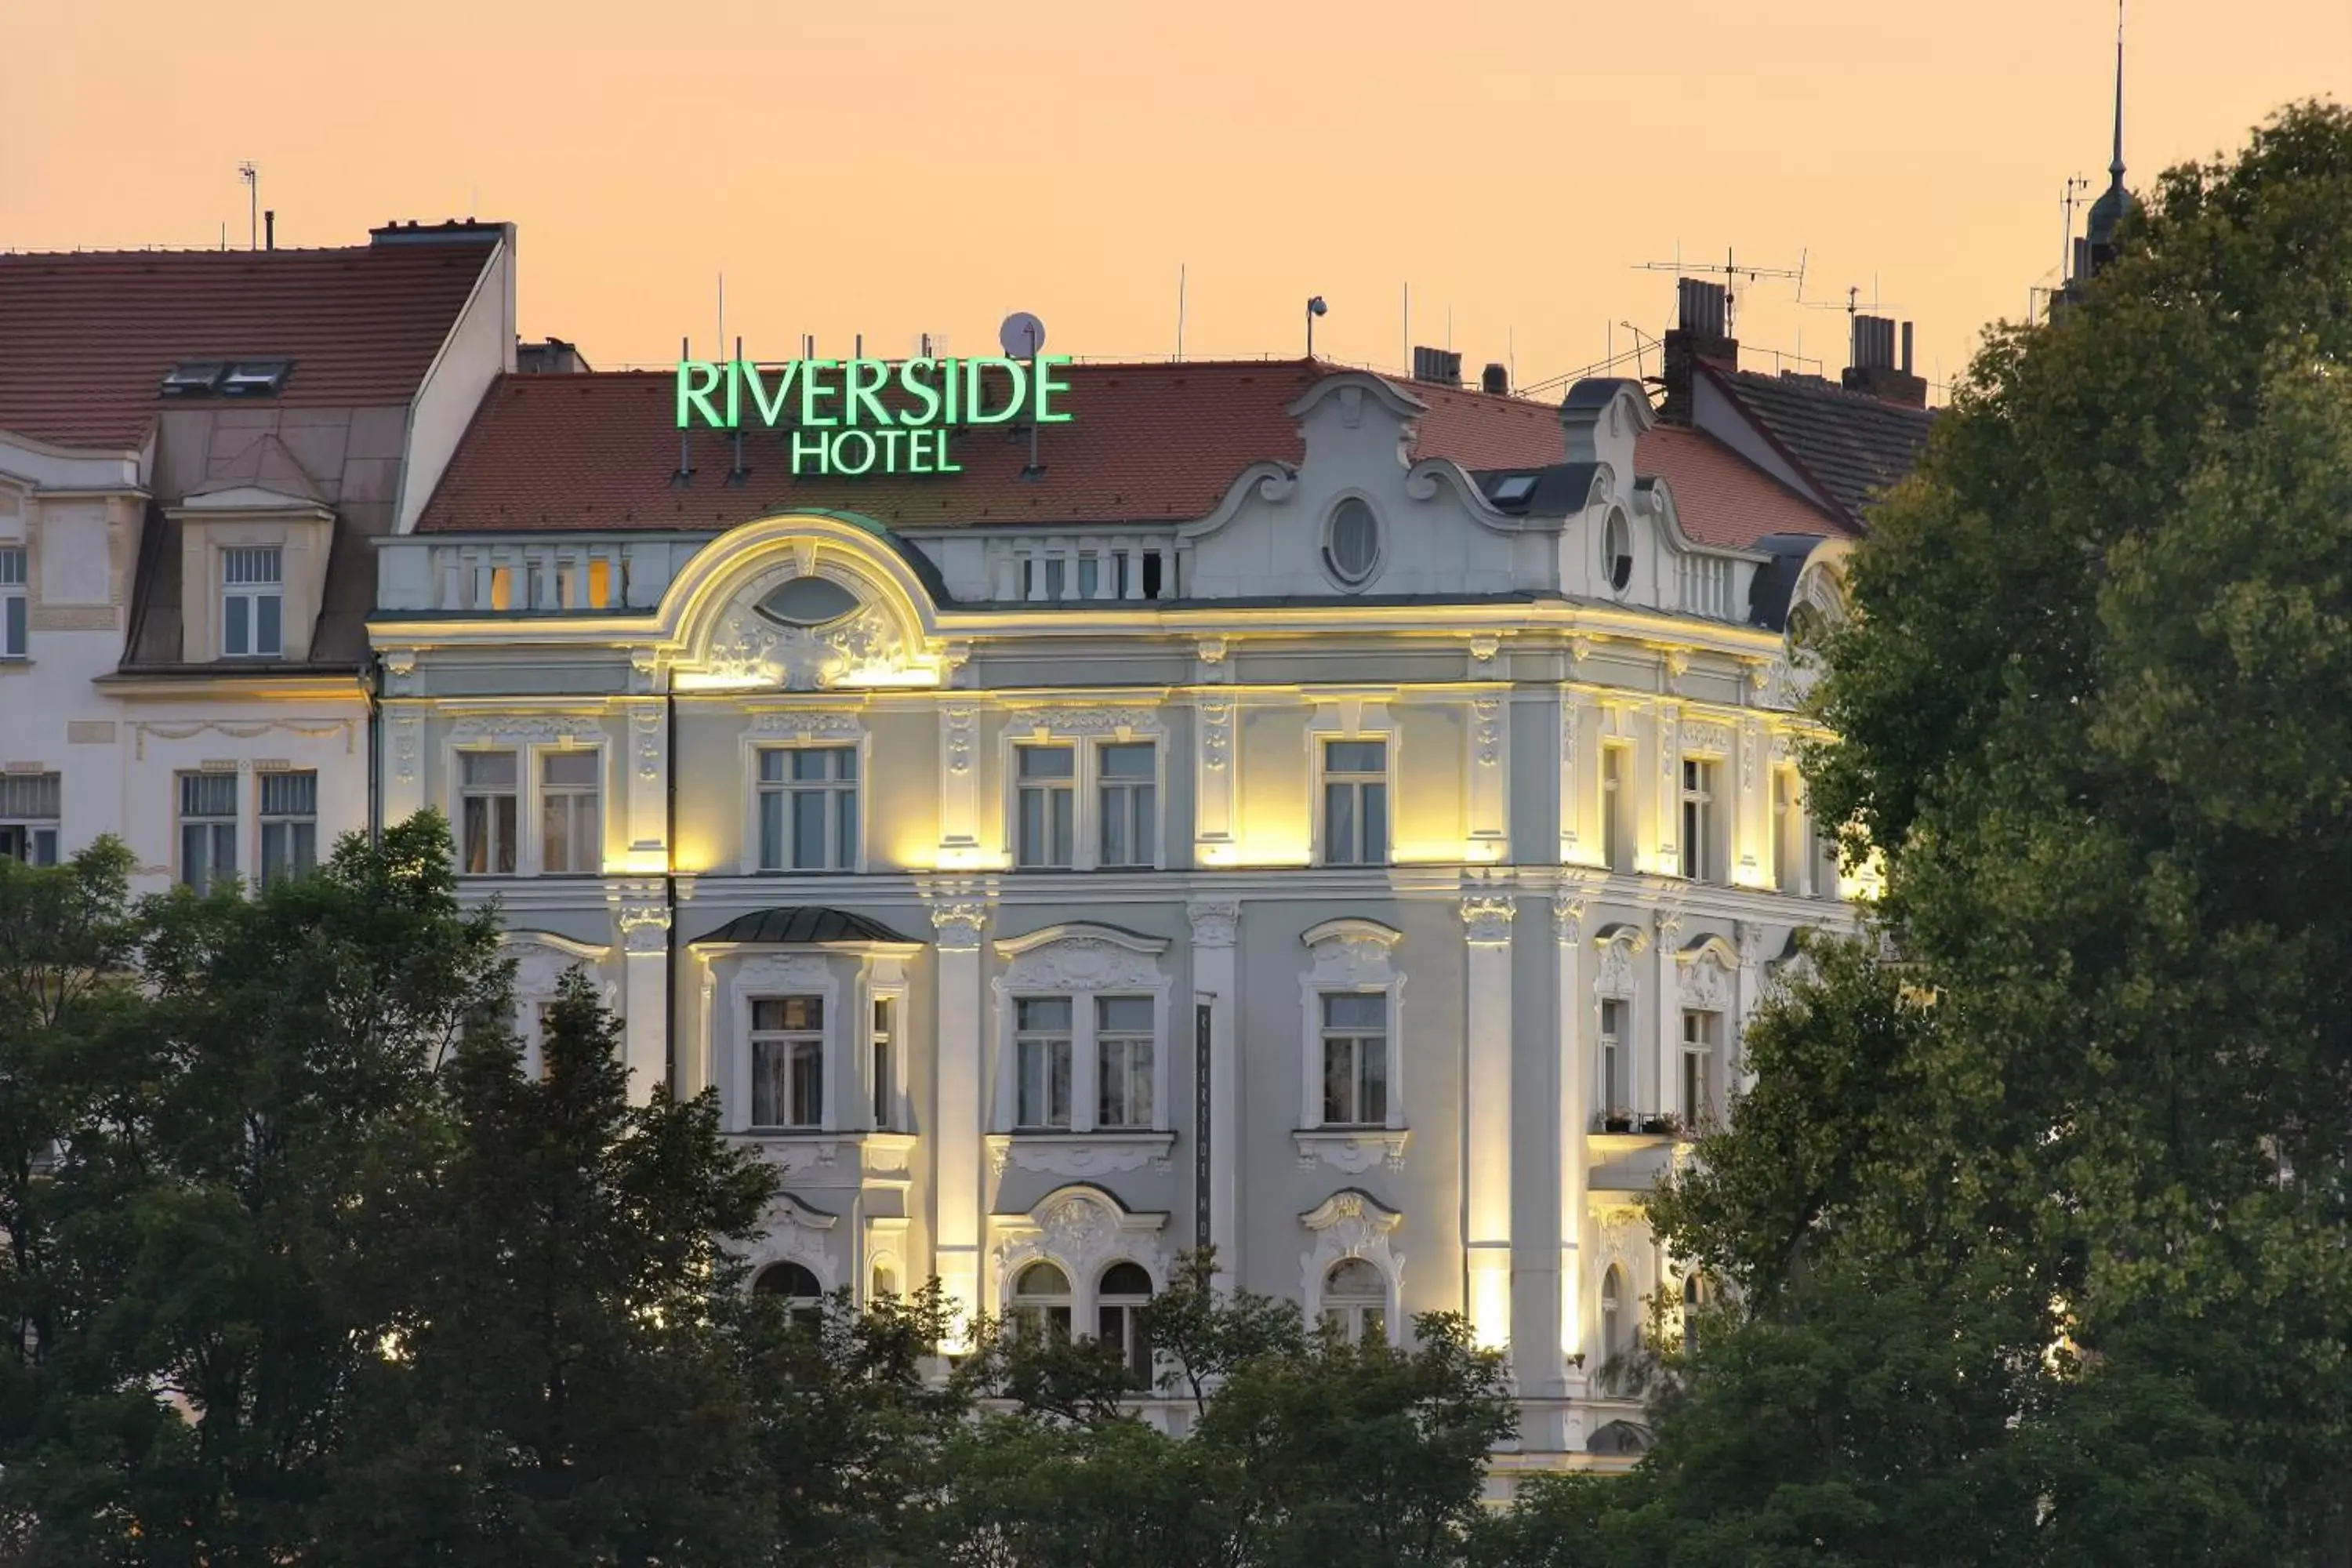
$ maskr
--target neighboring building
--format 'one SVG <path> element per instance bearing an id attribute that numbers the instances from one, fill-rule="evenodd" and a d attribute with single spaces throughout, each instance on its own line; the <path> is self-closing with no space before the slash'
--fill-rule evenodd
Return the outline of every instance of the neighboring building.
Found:
<path id="1" fill-rule="evenodd" d="M 513 234 L 506 226 L 413 226 L 376 230 L 367 247 L 318 250 L 0 254 L 0 852 L 45 862 L 112 832 L 136 854 L 141 889 L 298 871 L 369 818 L 371 539 L 394 533 L 421 508 L 485 388 L 513 363 Z"/>
<path id="2" fill-rule="evenodd" d="M 619 1013 L 636 1087 L 718 1091 L 724 1125 L 778 1165 L 787 1190 L 756 1259 L 770 1289 L 889 1291 L 936 1272 L 967 1309 L 1026 1313 L 1121 1338 L 1181 1249 L 1213 1241 L 1228 1278 L 1367 1334 L 1398 1336 L 1417 1310 L 1464 1310 L 1481 1342 L 1508 1345 L 1533 1464 L 1596 1445 L 1633 1406 L 1597 1396 L 1588 1373 L 1633 1338 L 1649 1291 L 1686 1286 L 1641 1221 L 1642 1194 L 1742 1075 L 1741 1025 L 1801 927 L 1846 925 L 1851 892 L 1807 816 L 1796 763 L 1808 680 L 1780 632 L 1791 602 L 1835 614 L 1850 507 L 1764 469 L 1706 428 L 1660 423 L 1633 382 L 1579 382 L 1560 407 L 1298 362 L 1069 366 L 1066 423 L 958 433 L 955 474 L 793 479 L 785 434 L 678 436 L 670 374 L 509 375 L 494 385 L 410 533 L 382 539 L 372 637 L 384 672 L 375 785 L 384 821 L 436 806 L 454 822 L 468 897 L 500 900 L 518 952 L 523 1033 L 565 968 L 583 965 Z"/>

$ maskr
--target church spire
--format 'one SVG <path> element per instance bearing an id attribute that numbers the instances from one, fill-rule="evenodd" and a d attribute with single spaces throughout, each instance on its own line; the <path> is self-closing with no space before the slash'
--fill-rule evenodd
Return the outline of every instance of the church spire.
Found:
<path id="1" fill-rule="evenodd" d="M 2088 264 L 2093 271 L 2112 257 L 2116 231 L 2130 200 L 2124 184 L 2123 120 L 2124 62 L 2123 0 L 2117 2 L 2116 64 L 2113 152 L 2109 167 L 2110 185 L 2094 204 L 2088 216 L 2085 237 Z"/>

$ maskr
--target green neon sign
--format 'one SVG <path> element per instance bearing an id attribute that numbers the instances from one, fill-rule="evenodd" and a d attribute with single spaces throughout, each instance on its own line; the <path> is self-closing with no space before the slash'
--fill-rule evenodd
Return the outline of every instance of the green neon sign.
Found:
<path id="1" fill-rule="evenodd" d="M 1070 363 L 1067 356 L 1040 355 L 1030 361 L 1003 358 L 876 360 L 796 360 L 763 364 L 740 359 L 719 362 L 683 360 L 677 365 L 677 427 L 726 430 L 789 427 L 793 473 L 853 477 L 871 473 L 961 473 L 948 451 L 947 432 L 957 426 L 1002 425 L 1024 418 L 1036 425 L 1070 422 L 1074 416 L 1053 405 L 1070 387 L 1054 373 Z"/>

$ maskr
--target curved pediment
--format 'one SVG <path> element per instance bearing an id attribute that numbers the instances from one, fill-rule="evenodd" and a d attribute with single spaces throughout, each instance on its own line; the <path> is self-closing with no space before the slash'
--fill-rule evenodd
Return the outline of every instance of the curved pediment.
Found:
<path id="1" fill-rule="evenodd" d="M 810 514 L 782 516 L 742 526 L 696 555 L 665 595 L 662 617 L 676 628 L 669 658 L 674 689 L 681 690 L 814 689 L 932 687 L 942 684 L 946 660 L 930 626 L 936 607 L 908 559 L 879 531 L 843 518 Z"/>

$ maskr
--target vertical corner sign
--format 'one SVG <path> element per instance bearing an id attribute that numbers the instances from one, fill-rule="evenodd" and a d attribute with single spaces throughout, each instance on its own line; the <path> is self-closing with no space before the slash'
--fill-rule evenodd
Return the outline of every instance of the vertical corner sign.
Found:
<path id="1" fill-rule="evenodd" d="M 676 422 L 679 430 L 787 429 L 794 475 L 856 477 L 870 474 L 951 474 L 962 471 L 949 449 L 949 433 L 959 427 L 1026 423 L 1036 426 L 1070 422 L 1074 416 L 1055 405 L 1071 388 L 1055 372 L 1070 363 L 1068 356 L 1040 355 L 1027 361 L 1007 358 L 912 358 L 902 361 L 803 359 L 766 364 L 738 358 L 721 362 L 681 360 L 677 366 Z"/>
<path id="2" fill-rule="evenodd" d="M 1212 1244 L 1212 1148 L 1211 1143 L 1213 1004 L 1195 1002 L 1195 1029 L 1196 1104 L 1194 1113 L 1194 1229 L 1196 1248 L 1205 1248 Z"/>

